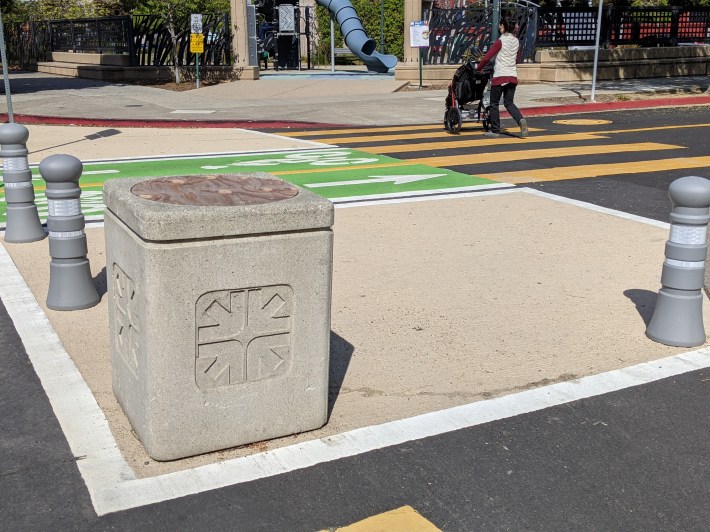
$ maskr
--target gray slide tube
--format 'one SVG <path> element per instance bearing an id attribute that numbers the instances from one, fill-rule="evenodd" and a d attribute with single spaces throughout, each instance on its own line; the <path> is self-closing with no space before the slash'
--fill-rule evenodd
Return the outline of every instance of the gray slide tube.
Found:
<path id="1" fill-rule="evenodd" d="M 384 73 L 397 64 L 397 56 L 381 54 L 376 51 L 376 42 L 367 36 L 356 11 L 349 0 L 316 0 L 317 4 L 327 8 L 339 26 L 347 47 L 359 58 L 364 62 L 370 71 Z"/>

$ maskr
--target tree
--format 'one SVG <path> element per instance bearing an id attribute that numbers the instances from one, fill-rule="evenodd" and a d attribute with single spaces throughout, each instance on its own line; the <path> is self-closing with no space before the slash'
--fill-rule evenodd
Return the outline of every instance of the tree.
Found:
<path id="1" fill-rule="evenodd" d="M 181 80 L 177 52 L 179 28 L 187 28 L 190 14 L 196 13 L 219 12 L 230 11 L 230 0 L 143 0 L 140 6 L 134 10 L 134 14 L 158 15 L 162 17 L 172 41 L 172 53 L 175 76 L 175 82 L 179 84 Z"/>

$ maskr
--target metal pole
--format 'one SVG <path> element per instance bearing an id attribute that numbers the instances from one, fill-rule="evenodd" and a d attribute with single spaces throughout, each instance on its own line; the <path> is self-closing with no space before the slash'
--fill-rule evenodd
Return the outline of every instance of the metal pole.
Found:
<path id="1" fill-rule="evenodd" d="M 2 62 L 4 85 L 7 102 L 7 108 L 8 120 L 10 123 L 14 123 L 14 119 L 8 72 L 8 67 L 4 34 L 1 10 L 0 12 L 0 55 Z"/>
<path id="2" fill-rule="evenodd" d="M 491 45 L 498 39 L 499 35 L 500 13 L 500 0 L 493 0 L 493 6 L 491 36 Z"/>
<path id="3" fill-rule="evenodd" d="M 384 7 L 384 0 L 381 0 L 380 26 L 380 52 L 385 55 L 385 50 L 384 27 L 385 29 L 384 20 L 385 20 L 384 13 L 385 12 Z"/>
<path id="4" fill-rule="evenodd" d="M 601 26 L 602 12 L 603 0 L 599 0 L 598 15 L 596 32 L 595 45 L 595 49 L 593 69 L 593 75 L 591 91 L 591 101 L 595 103 L 595 93 L 597 73 L 598 60 L 600 40 Z"/>
<path id="5" fill-rule="evenodd" d="M 331 72 L 335 72 L 335 68 L 334 37 L 334 23 L 332 18 L 331 16 L 330 23 L 330 33 L 331 55 Z"/>

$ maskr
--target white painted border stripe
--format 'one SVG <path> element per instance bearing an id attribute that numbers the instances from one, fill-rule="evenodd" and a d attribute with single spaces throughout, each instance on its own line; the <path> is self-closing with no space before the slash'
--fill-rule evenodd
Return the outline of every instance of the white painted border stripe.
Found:
<path id="1" fill-rule="evenodd" d="M 526 193 L 539 196 L 556 201 L 573 205 L 618 217 L 666 229 L 670 229 L 670 224 L 656 220 L 600 206 L 590 203 L 572 199 L 526 187 L 521 187 L 516 190 Z M 670 204 L 669 206 L 669 214 L 670 212 Z"/>
<path id="2" fill-rule="evenodd" d="M 107 420 L 92 394 L 4 247 L 0 245 L 0 296 L 13 323 L 45 391 L 65 435 L 90 494 L 104 487 L 107 483 L 114 484 L 136 478 L 134 473 L 123 457 L 109 428 Z"/>
<path id="3" fill-rule="evenodd" d="M 482 401 L 370 427 L 363 428 L 262 453 L 156 477 L 132 480 L 112 485 L 92 493 L 95 509 L 101 515 L 277 475 L 399 444 L 462 429 L 636 386 L 696 370 L 710 367 L 710 347 L 700 350 L 568 382 L 563 382 L 490 400 Z"/>
<path id="4" fill-rule="evenodd" d="M 479 194 L 464 194 L 467 192 L 491 189 L 513 188 L 515 185 L 504 183 L 493 183 L 486 184 L 452 188 L 427 190 L 406 192 L 399 192 L 358 196 L 352 196 L 329 199 L 335 204 L 342 204 L 354 202 L 358 202 L 357 205 L 373 205 L 393 202 L 378 202 L 378 200 L 383 200 L 389 198 L 400 199 L 400 202 L 413 201 L 418 201 L 417 196 L 428 196 L 435 195 L 435 197 L 422 199 L 442 199 L 460 197 L 467 197 Z"/>

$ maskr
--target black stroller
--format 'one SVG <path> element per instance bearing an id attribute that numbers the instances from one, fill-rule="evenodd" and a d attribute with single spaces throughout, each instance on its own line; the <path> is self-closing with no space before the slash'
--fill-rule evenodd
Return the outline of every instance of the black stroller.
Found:
<path id="1" fill-rule="evenodd" d="M 490 96 L 490 77 L 493 70 L 492 62 L 486 65 L 482 72 L 476 72 L 476 61 L 468 61 L 457 69 L 449 85 L 445 108 L 444 124 L 447 131 L 454 134 L 460 133 L 463 120 L 475 120 L 482 123 L 484 130 L 488 132 L 489 126 Z"/>

